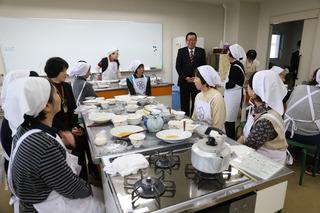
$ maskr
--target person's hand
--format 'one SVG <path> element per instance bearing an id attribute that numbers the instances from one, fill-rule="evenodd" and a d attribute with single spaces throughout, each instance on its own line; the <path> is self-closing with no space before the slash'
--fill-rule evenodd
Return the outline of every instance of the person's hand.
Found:
<path id="1" fill-rule="evenodd" d="M 73 147 L 76 147 L 75 142 L 74 136 L 73 136 L 72 132 L 68 131 L 59 131 L 59 135 L 61 136 L 62 140 L 65 145 L 69 145 Z"/>
<path id="2" fill-rule="evenodd" d="M 80 128 L 75 127 L 73 128 L 72 129 L 72 134 L 76 136 L 80 136 L 83 135 L 83 130 Z"/>
<path id="3" fill-rule="evenodd" d="M 187 82 L 188 83 L 193 83 L 194 77 L 186 77 L 185 79 Z"/>
<path id="4" fill-rule="evenodd" d="M 237 141 L 238 143 L 243 144 L 244 144 L 244 136 L 243 135 L 241 136 L 240 137 Z"/>

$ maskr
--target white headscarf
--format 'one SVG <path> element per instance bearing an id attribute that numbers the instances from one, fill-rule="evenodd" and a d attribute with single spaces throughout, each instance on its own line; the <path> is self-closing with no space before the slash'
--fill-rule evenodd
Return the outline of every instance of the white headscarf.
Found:
<path id="1" fill-rule="evenodd" d="M 239 61 L 241 60 L 245 60 L 246 58 L 246 53 L 243 48 L 243 47 L 238 44 L 234 44 L 230 46 L 229 45 L 229 49 L 232 55 L 235 59 Z"/>
<path id="2" fill-rule="evenodd" d="M 111 48 L 108 52 L 107 54 L 109 55 L 107 56 L 111 55 L 111 54 L 116 52 L 120 50 L 118 49 L 114 47 L 115 48 Z"/>
<path id="3" fill-rule="evenodd" d="M 218 86 L 222 86 L 221 79 L 218 73 L 214 68 L 209 65 L 204 65 L 197 68 L 197 69 L 208 85 L 213 87 Z"/>
<path id="4" fill-rule="evenodd" d="M 269 70 L 263 70 L 265 71 L 260 71 L 255 74 L 253 78 L 253 90 L 262 100 L 263 101 L 274 110 L 278 112 L 281 116 L 284 112 L 283 103 L 282 101 L 286 94 L 287 94 L 287 90 L 285 86 L 281 80 L 278 74 L 274 72 L 270 72 Z"/>
<path id="5" fill-rule="evenodd" d="M 30 75 L 30 71 L 24 70 L 14 70 L 16 71 L 11 71 L 5 75 L 2 88 L 1 95 L 1 105 L 3 109 L 5 108 L 5 104 L 8 91 L 8 87 L 10 83 L 17 79 L 22 78 L 26 78 Z"/>
<path id="6" fill-rule="evenodd" d="M 133 60 L 130 64 L 129 69 L 130 71 L 135 72 L 140 65 L 144 65 L 143 64 L 140 60 Z"/>
<path id="7" fill-rule="evenodd" d="M 315 86 L 320 87 L 320 67 L 317 71 L 316 76 L 316 82 L 319 83 Z"/>
<path id="8" fill-rule="evenodd" d="M 278 74 L 280 74 L 285 71 L 284 69 L 278 66 L 273 66 L 270 70 Z"/>
<path id="9" fill-rule="evenodd" d="M 90 65 L 86 62 L 82 62 L 84 61 L 80 62 L 77 62 L 77 63 L 73 68 L 68 70 L 68 74 L 71 76 L 85 76 L 89 70 L 90 69 Z"/>
<path id="10" fill-rule="evenodd" d="M 6 100 L 6 107 L 4 111 L 4 115 L 9 122 L 10 127 L 12 131 L 12 135 L 16 134 L 17 129 L 24 121 L 24 114 L 31 116 L 36 117 L 45 107 L 48 102 L 50 95 L 51 91 L 51 87 L 49 82 L 47 79 L 39 77 L 29 77 L 25 78 L 18 79 L 11 83 L 8 87 L 8 92 Z"/>

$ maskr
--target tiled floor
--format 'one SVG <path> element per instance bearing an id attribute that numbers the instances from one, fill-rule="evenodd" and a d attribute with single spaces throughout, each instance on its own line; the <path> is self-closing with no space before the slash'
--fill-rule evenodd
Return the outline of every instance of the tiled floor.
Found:
<path id="1" fill-rule="evenodd" d="M 302 186 L 298 186 L 299 171 L 299 167 L 297 163 L 290 168 L 295 171 L 294 175 L 289 177 L 289 182 L 285 204 L 284 213 L 320 213 L 320 176 L 313 177 L 306 175 Z M 12 213 L 11 209 L 8 204 L 9 199 L 9 195 L 8 191 L 5 191 L 3 184 L 0 187 L 0 213 Z"/>

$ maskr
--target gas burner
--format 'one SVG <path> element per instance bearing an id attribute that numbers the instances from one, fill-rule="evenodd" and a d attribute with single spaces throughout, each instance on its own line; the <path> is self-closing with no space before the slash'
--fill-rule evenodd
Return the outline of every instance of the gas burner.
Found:
<path id="1" fill-rule="evenodd" d="M 157 208 L 160 208 L 160 197 L 174 197 L 176 191 L 176 187 L 174 182 L 172 181 L 167 181 L 163 180 L 164 176 L 161 176 L 161 178 L 149 177 L 144 177 L 141 169 L 140 172 L 140 180 L 139 178 L 131 177 L 126 176 L 124 179 L 124 187 L 127 193 L 131 194 L 132 204 L 133 208 L 136 208 L 135 202 L 140 198 L 149 199 L 155 199 Z"/>
<path id="2" fill-rule="evenodd" d="M 151 166 L 155 168 L 155 172 L 157 175 L 159 169 L 164 170 L 166 170 L 170 175 L 172 169 L 179 169 L 180 165 L 180 157 L 177 155 L 173 155 L 173 152 L 171 151 L 169 152 L 164 154 L 160 154 L 157 152 L 153 154 L 150 155 L 149 160 Z"/>
<path id="3" fill-rule="evenodd" d="M 225 181 L 231 178 L 231 172 L 229 171 L 225 171 L 220 173 L 211 174 L 202 172 L 195 169 L 192 165 L 193 164 L 186 164 L 185 169 L 185 176 L 189 179 L 193 179 L 198 186 L 200 188 L 204 187 L 208 187 L 221 188 L 225 185 Z M 230 171 L 231 167 L 229 167 L 229 169 Z"/>

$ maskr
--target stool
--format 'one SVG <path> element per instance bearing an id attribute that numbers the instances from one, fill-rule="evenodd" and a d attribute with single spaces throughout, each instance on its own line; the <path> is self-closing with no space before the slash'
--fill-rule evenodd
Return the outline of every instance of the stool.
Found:
<path id="1" fill-rule="evenodd" d="M 302 185 L 304 174 L 306 169 L 306 165 L 307 151 L 316 149 L 316 151 L 314 157 L 313 167 L 312 176 L 315 176 L 319 163 L 320 144 L 318 145 L 308 145 L 301 143 L 298 142 L 291 139 L 287 138 L 287 141 L 288 145 L 292 147 L 296 147 L 302 149 L 301 158 L 301 167 L 300 172 L 299 185 Z"/>

